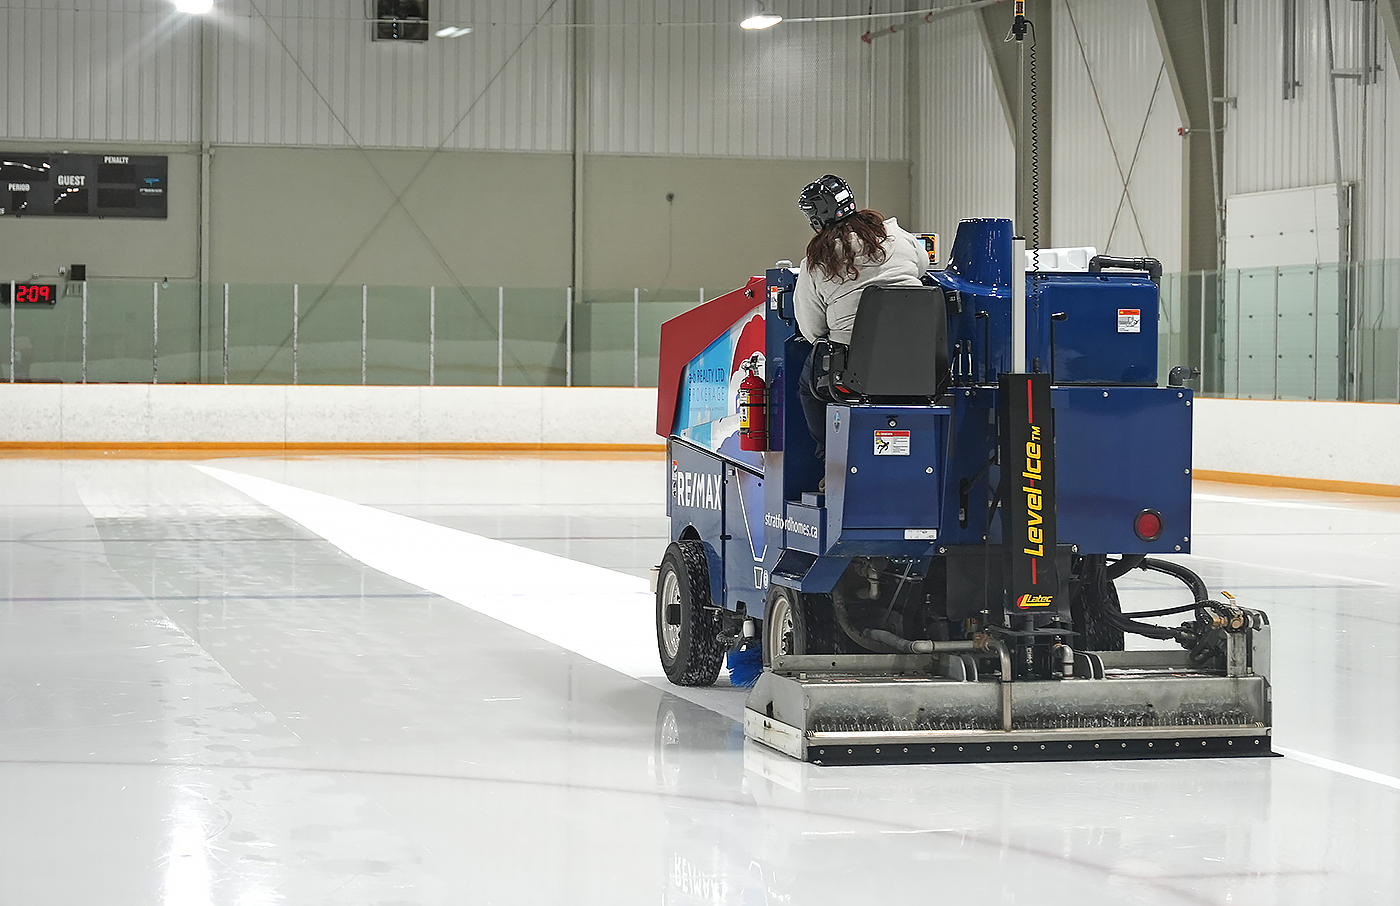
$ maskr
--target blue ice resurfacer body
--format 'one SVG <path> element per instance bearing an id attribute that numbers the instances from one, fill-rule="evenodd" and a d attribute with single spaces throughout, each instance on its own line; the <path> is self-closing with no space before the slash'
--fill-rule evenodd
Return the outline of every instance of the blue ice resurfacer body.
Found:
<path id="1" fill-rule="evenodd" d="M 657 431 L 669 439 L 671 538 L 657 578 L 657 626 L 659 654 L 672 682 L 712 684 L 727 653 L 732 665 L 761 651 L 764 666 L 746 706 L 748 736 L 805 760 L 824 762 L 1019 760 L 1269 752 L 1268 628 L 1264 614 L 1210 599 L 1202 582 L 1183 567 L 1156 556 L 1190 551 L 1192 393 L 1177 379 L 1158 387 L 1157 328 L 1159 266 L 1151 260 L 1096 259 L 1087 271 L 1059 272 L 1020 269 L 1009 220 L 972 220 L 961 223 L 946 269 L 928 272 L 925 288 L 866 291 L 849 348 L 818 344 L 816 382 L 827 399 L 824 461 L 818 458 L 799 403 L 797 378 L 813 349 L 797 332 L 791 299 L 798 272 L 784 266 L 663 326 Z M 1113 581 L 1134 567 L 1170 573 L 1185 582 L 1194 599 L 1178 608 L 1189 620 L 1175 629 L 1123 615 Z M 749 409 L 754 436 L 767 429 L 765 450 L 743 449 L 744 379 L 751 370 L 766 383 L 764 407 Z M 1177 642 L 1175 651 L 1125 652 L 1124 632 Z M 1024 338 L 1025 362 L 1015 362 L 1018 330 Z M 1024 279 L 1024 308 L 1013 288 Z"/>

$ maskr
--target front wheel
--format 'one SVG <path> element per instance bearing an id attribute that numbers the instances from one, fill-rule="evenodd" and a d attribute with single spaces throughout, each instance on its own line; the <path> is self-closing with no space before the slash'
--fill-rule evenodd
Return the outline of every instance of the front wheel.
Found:
<path id="1" fill-rule="evenodd" d="M 810 653 L 807 629 L 807 617 L 800 593 L 781 586 L 772 585 L 769 592 L 764 623 L 763 658 L 765 667 L 771 667 L 775 657 L 786 655 L 800 655 Z"/>
<path id="2" fill-rule="evenodd" d="M 672 683 L 684 686 L 709 686 L 715 682 L 723 662 L 726 646 L 721 644 L 722 623 L 711 602 L 707 562 L 702 543 L 686 540 L 670 543 L 661 564 L 656 597 L 656 624 L 659 656 L 665 673 Z"/>
<path id="3" fill-rule="evenodd" d="M 1090 651 L 1120 651 L 1125 649 L 1124 631 L 1113 625 L 1107 614 L 1121 612 L 1117 590 L 1112 580 L 1108 578 L 1103 558 L 1098 556 L 1097 562 L 1089 561 L 1086 573 L 1072 588 L 1071 609 L 1073 625 L 1078 637 L 1077 646 Z"/>

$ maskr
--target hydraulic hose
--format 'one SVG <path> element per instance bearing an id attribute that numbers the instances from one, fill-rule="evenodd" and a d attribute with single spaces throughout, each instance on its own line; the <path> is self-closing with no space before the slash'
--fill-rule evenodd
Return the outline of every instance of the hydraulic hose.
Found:
<path id="1" fill-rule="evenodd" d="M 1189 650 L 1193 662 L 1203 663 L 1222 654 L 1220 633 L 1243 628 L 1249 621 L 1248 615 L 1234 604 L 1211 600 L 1208 588 L 1196 573 L 1182 565 L 1168 561 L 1143 557 L 1137 564 L 1138 568 L 1159 572 L 1175 577 L 1186 585 L 1193 595 L 1192 603 L 1172 608 L 1124 614 L 1117 607 L 1105 607 L 1105 614 L 1110 624 L 1121 630 L 1163 640 L 1173 640 Z M 1194 611 L 1195 620 L 1174 629 L 1141 622 L 1133 618 L 1163 616 Z"/>
<path id="2" fill-rule="evenodd" d="M 1104 603 L 1103 612 L 1105 618 L 1111 626 L 1122 632 L 1140 635 L 1153 639 L 1174 641 L 1188 646 L 1194 642 L 1197 635 L 1180 630 L 1137 621 L 1123 614 L 1117 603 L 1116 595 L 1105 594 L 1103 599 Z"/>
<path id="3" fill-rule="evenodd" d="M 844 604 L 832 596 L 832 606 L 834 615 L 839 628 L 854 642 L 866 650 L 875 653 L 888 653 L 890 645 L 875 641 L 864 632 L 855 628 L 850 620 Z"/>
<path id="4" fill-rule="evenodd" d="M 1173 562 L 1152 558 L 1147 558 L 1143 555 L 1132 555 L 1136 562 L 1121 571 L 1119 575 L 1134 567 L 1163 573 L 1175 577 L 1187 585 L 1194 598 L 1193 603 L 1157 610 L 1135 612 L 1122 615 L 1131 619 L 1166 616 L 1198 610 L 1203 604 L 1209 603 L 1209 592 L 1204 582 L 1192 570 Z M 1120 567 L 1131 558 L 1125 555 L 1114 567 Z M 1113 577 L 1114 569 L 1110 568 L 1110 576 Z"/>
<path id="5" fill-rule="evenodd" d="M 915 654 L 934 654 L 934 642 L 930 640 L 908 640 L 884 629 L 866 629 L 862 635 L 874 642 L 888 647 L 900 653 Z"/>
<path id="6" fill-rule="evenodd" d="M 1138 565 L 1140 569 L 1155 571 L 1170 575 L 1178 579 L 1188 586 L 1195 598 L 1197 604 L 1203 603 L 1209 599 L 1209 592 L 1207 587 L 1197 574 L 1185 567 L 1172 562 L 1153 558 L 1143 557 Z"/>
<path id="7" fill-rule="evenodd" d="M 1139 567 L 1146 558 L 1146 554 L 1127 554 L 1112 563 L 1107 564 L 1106 570 L 1107 578 L 1111 581 L 1120 577 L 1135 568 Z"/>

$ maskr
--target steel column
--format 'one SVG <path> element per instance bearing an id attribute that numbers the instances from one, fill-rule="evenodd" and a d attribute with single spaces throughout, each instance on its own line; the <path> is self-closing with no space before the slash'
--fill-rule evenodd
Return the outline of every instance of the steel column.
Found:
<path id="1" fill-rule="evenodd" d="M 88 356 L 88 305 L 87 284 L 84 280 L 82 288 L 81 323 L 81 383 L 87 384 Z"/>
<path id="2" fill-rule="evenodd" d="M 158 384 L 158 321 L 159 303 L 160 283 L 153 281 L 153 373 L 152 384 Z"/>

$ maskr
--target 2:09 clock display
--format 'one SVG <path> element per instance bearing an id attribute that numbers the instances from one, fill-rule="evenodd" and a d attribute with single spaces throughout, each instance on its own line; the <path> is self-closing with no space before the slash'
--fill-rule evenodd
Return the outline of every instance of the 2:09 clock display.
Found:
<path id="1" fill-rule="evenodd" d="M 14 300 L 19 304 L 55 305 L 58 298 L 57 286 L 52 284 L 21 283 L 17 282 L 13 284 L 14 294 Z M 3 304 L 11 304 L 11 284 L 3 281 L 0 285 L 0 292 L 3 292 Z"/>

